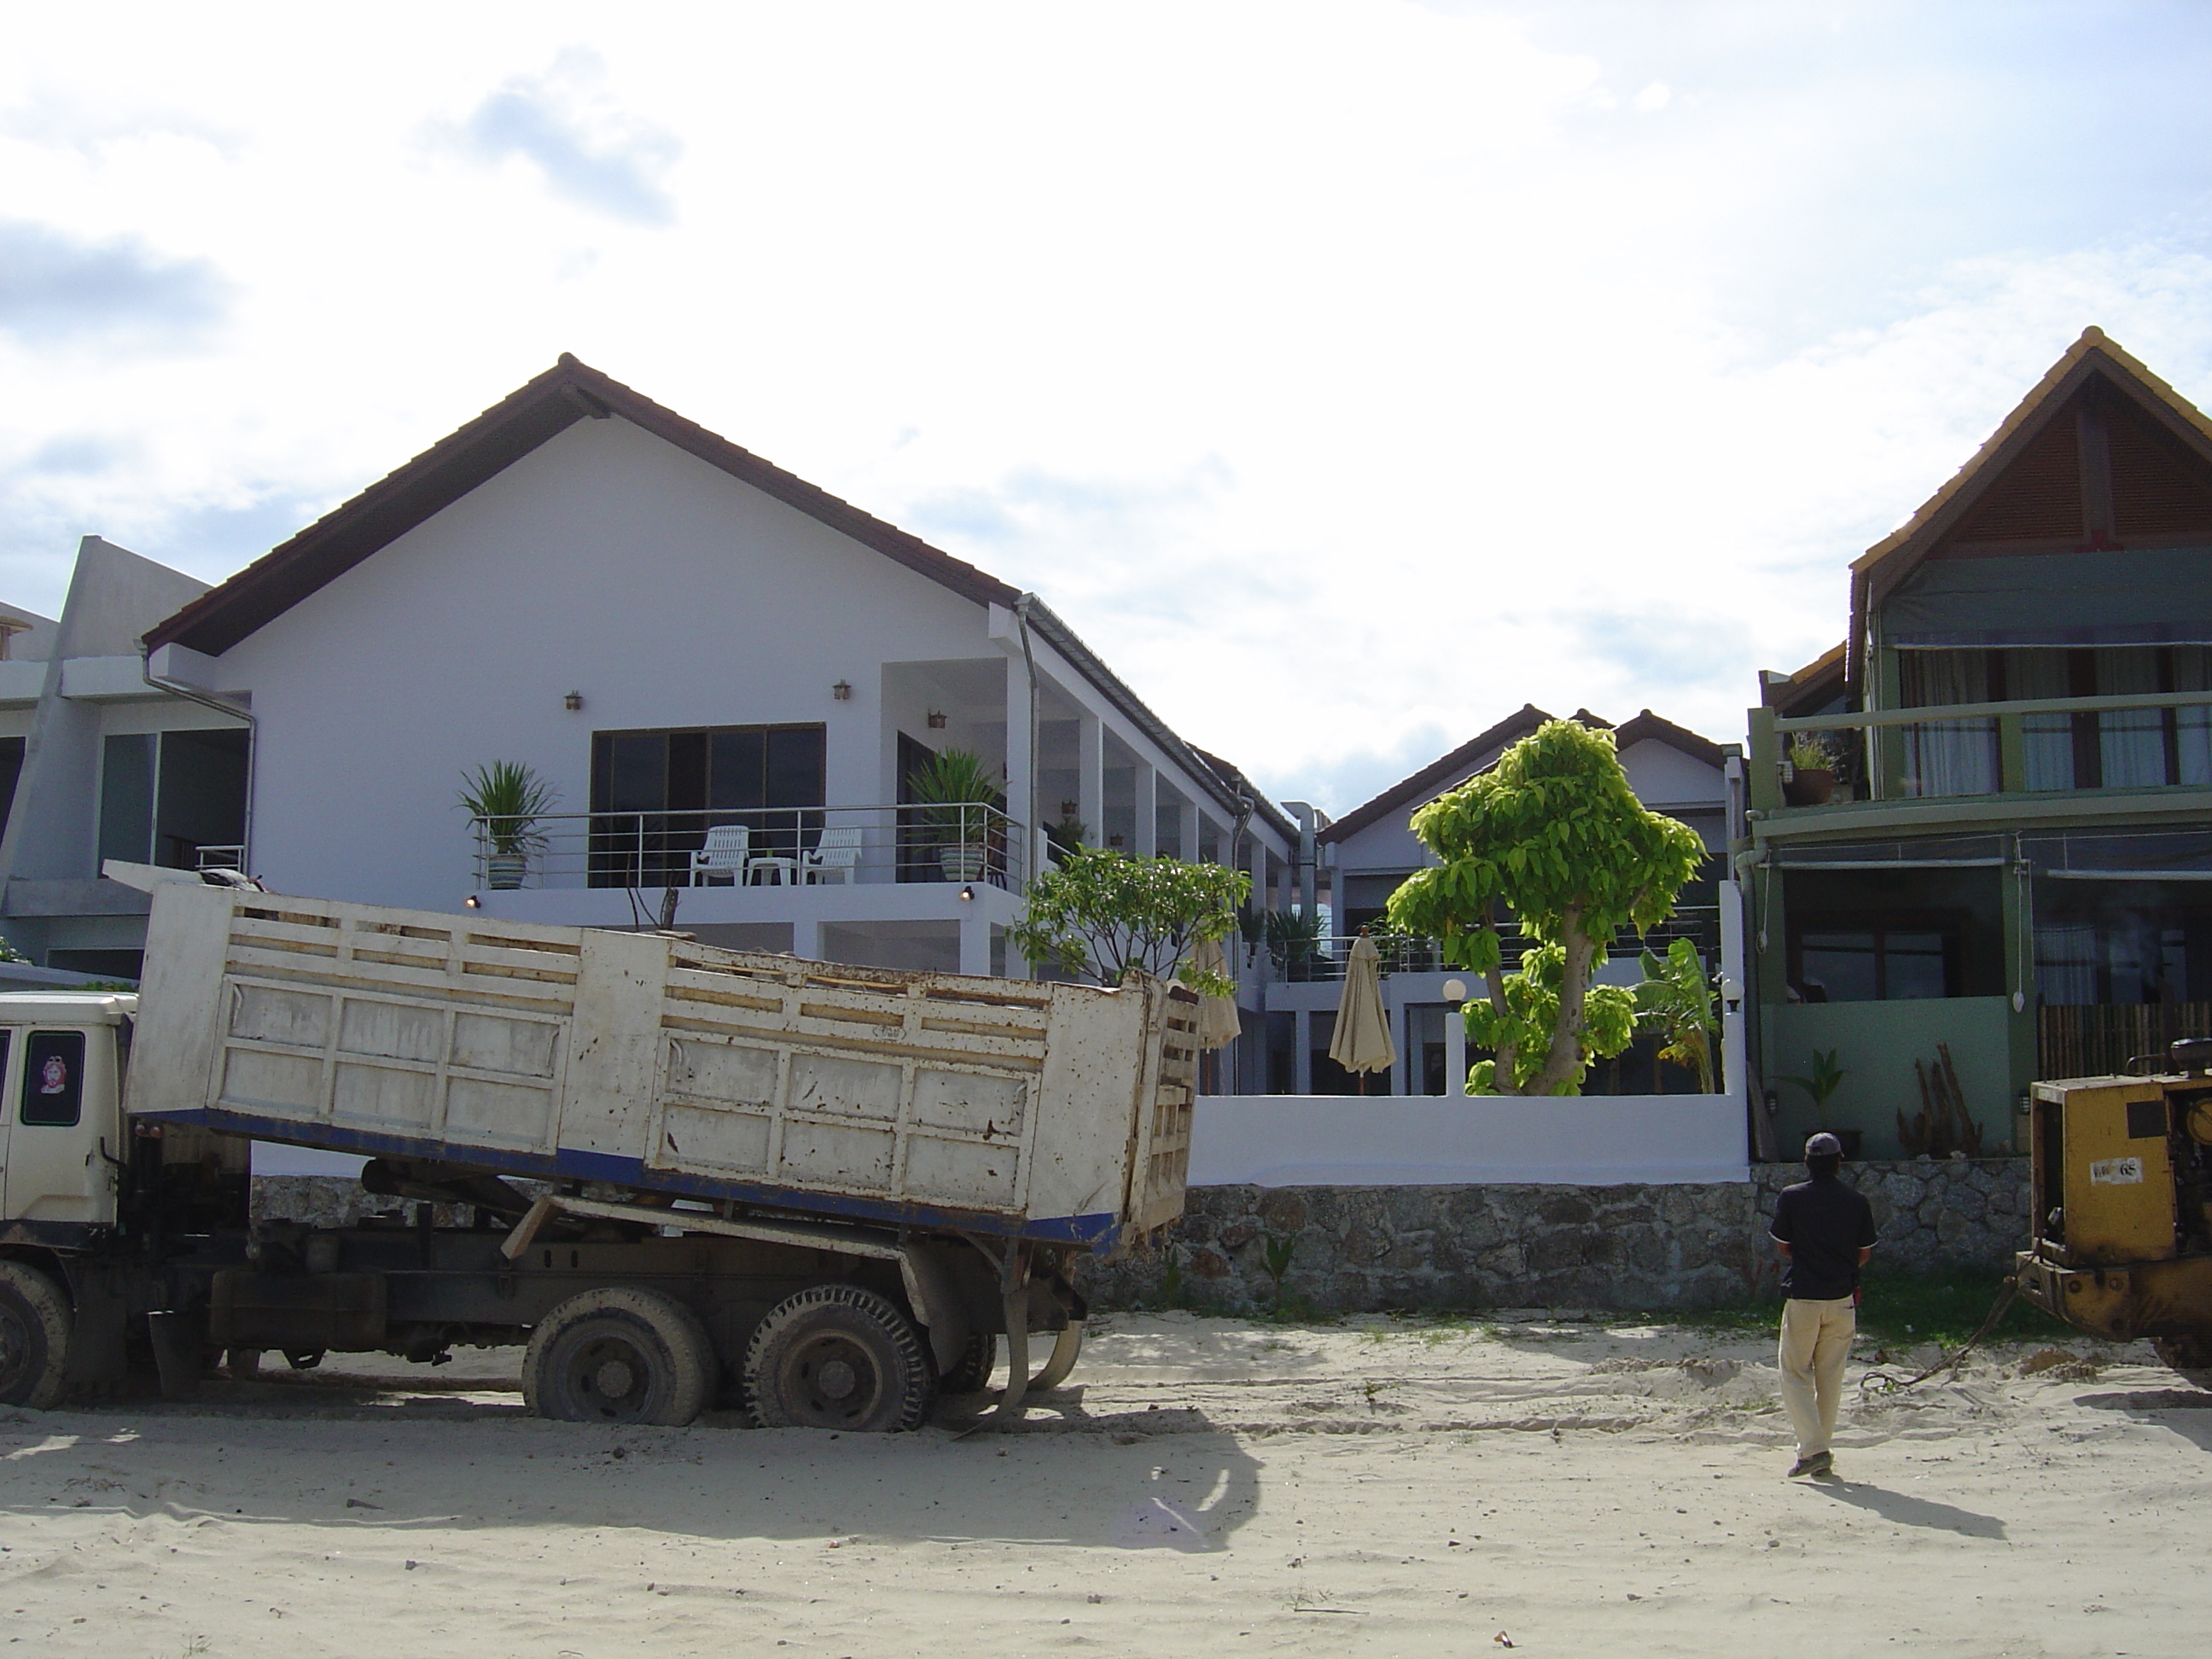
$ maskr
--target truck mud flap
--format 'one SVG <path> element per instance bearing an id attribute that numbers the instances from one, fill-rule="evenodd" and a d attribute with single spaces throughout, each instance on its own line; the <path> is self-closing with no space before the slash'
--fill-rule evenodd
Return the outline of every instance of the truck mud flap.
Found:
<path id="1" fill-rule="evenodd" d="M 381 1273 L 268 1274 L 233 1267 L 214 1273 L 210 1285 L 208 1341 L 220 1347 L 363 1352 L 381 1347 L 386 1337 L 387 1289 Z"/>
<path id="2" fill-rule="evenodd" d="M 202 1346 L 198 1320 L 188 1312 L 161 1310 L 147 1314 L 149 1334 L 156 1363 L 161 1398 L 174 1401 L 189 1401 L 197 1395 L 201 1376 Z"/>

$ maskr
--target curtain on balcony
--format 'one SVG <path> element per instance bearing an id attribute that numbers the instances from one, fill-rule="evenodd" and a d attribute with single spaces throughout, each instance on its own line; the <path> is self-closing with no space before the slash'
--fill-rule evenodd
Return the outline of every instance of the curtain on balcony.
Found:
<path id="1" fill-rule="evenodd" d="M 2164 710 L 2148 708 L 2101 712 L 2098 716 L 2102 785 L 2106 787 L 2149 787 L 2167 783 Z M 2157 651 L 2139 649 L 2100 649 L 2096 652 L 2096 684 L 2099 696 L 2156 695 L 2162 690 Z"/>
<path id="2" fill-rule="evenodd" d="M 2212 784 L 2212 708 L 2199 707 L 2175 710 L 2177 742 L 2178 783 L 2203 787 Z M 2177 691 L 2212 690 L 2212 650 L 2203 647 L 2177 647 L 2172 649 L 2173 689 Z"/>
<path id="3" fill-rule="evenodd" d="M 1927 721 L 1904 728 L 1904 783 L 1907 795 L 1929 797 L 1991 793 L 1998 789 L 1998 757 L 1995 721 L 1984 719 Z M 1977 650 L 1915 650 L 1900 653 L 1902 702 L 1915 708 L 1986 701 L 1990 696 L 1986 652 Z"/>
<path id="4" fill-rule="evenodd" d="M 2075 787 L 2075 760 L 2072 716 L 2063 714 L 2041 714 L 2022 717 L 2026 787 L 2032 791 L 2068 790 Z M 2008 652 L 2005 659 L 2008 698 L 2017 701 L 2062 699 L 2072 694 L 2069 653 L 2053 649 L 2027 649 Z"/>

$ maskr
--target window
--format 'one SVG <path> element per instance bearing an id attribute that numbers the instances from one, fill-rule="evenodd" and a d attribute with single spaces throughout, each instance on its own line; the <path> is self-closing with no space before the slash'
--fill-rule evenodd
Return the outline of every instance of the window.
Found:
<path id="1" fill-rule="evenodd" d="M 1808 918 L 1793 940 L 1790 982 L 1806 1002 L 1842 1002 L 1939 999 L 1958 994 L 1960 930 L 1954 923 L 1914 920 L 1889 924 L 1828 926 Z"/>
<path id="2" fill-rule="evenodd" d="M 826 727 L 811 724 L 600 732 L 592 737 L 591 885 L 661 884 L 688 878 L 690 853 L 702 846 L 709 825 L 742 822 L 751 830 L 753 850 L 793 857 L 805 831 L 820 829 L 819 810 L 826 802 Z"/>
<path id="3" fill-rule="evenodd" d="M 19 1112 L 20 1122 L 33 1126 L 70 1126 L 78 1122 L 81 1111 L 85 1037 L 82 1031 L 33 1031 L 26 1043 Z"/>
<path id="4" fill-rule="evenodd" d="M 187 869 L 198 868 L 202 847 L 236 848 L 245 838 L 248 735 L 242 727 L 109 735 L 103 744 L 99 826 L 100 858 Z"/>

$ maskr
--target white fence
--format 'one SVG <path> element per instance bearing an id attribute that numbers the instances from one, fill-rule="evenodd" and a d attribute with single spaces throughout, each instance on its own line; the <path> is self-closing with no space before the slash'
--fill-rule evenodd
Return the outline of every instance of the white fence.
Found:
<path id="1" fill-rule="evenodd" d="M 1200 1097 L 1195 1110 L 1188 1180 L 1191 1185 L 1365 1186 L 1517 1183 L 1595 1185 L 1738 1182 L 1748 1180 L 1747 1128 L 1743 1100 L 1737 1095 L 1510 1097 L 1251 1096 Z"/>

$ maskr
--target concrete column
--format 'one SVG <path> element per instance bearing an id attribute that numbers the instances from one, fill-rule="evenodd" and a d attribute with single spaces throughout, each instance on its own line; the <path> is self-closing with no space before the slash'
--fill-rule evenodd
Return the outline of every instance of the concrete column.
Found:
<path id="1" fill-rule="evenodd" d="M 1086 827 L 1087 843 L 1094 848 L 1105 846 L 1104 807 L 1104 757 L 1103 730 L 1097 718 L 1086 713 L 1078 714 L 1078 815 Z"/>
<path id="2" fill-rule="evenodd" d="M 1018 880 L 1028 880 L 1038 873 L 1041 817 L 1036 794 L 1030 685 L 1021 659 L 1011 657 L 1006 663 L 1006 791 L 1008 814 L 1023 826 L 1018 836 L 1023 853 L 1020 867 L 1013 872 Z"/>
<path id="3" fill-rule="evenodd" d="M 793 924 L 793 954 L 802 958 L 815 960 L 823 959 L 823 927 L 819 921 L 796 921 Z"/>
<path id="4" fill-rule="evenodd" d="M 1151 857 L 1162 849 L 1158 842 L 1159 781 L 1158 771 L 1139 759 L 1133 768 L 1133 834 L 1129 849 L 1135 857 Z"/>
<path id="5" fill-rule="evenodd" d="M 1312 1093 L 1311 1037 L 1311 1011 L 1300 1009 L 1293 1012 L 1294 1044 L 1293 1066 L 1294 1092 L 1302 1096 Z"/>
<path id="6" fill-rule="evenodd" d="M 973 901 L 961 906 L 963 913 L 959 921 L 959 971 L 964 975 L 988 978 L 991 971 L 990 924 L 986 917 L 977 913 L 978 907 Z"/>
<path id="7" fill-rule="evenodd" d="M 1447 1097 L 1465 1097 L 1469 1065 L 1467 1051 L 1463 1003 L 1448 1000 L 1446 1006 L 1445 1029 L 1445 1093 Z"/>

